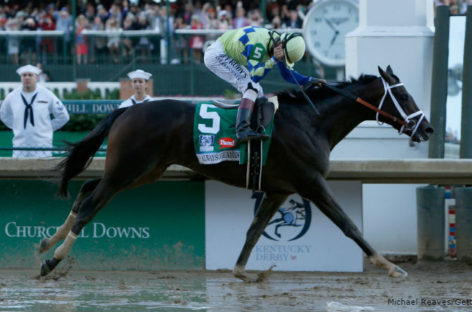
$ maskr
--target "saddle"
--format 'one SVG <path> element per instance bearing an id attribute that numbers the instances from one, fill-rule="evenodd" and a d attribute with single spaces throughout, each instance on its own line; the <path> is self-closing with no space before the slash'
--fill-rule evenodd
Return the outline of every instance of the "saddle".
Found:
<path id="1" fill-rule="evenodd" d="M 247 155 L 248 155 L 246 171 L 246 188 L 255 191 L 261 191 L 262 173 L 264 155 L 263 154 L 263 141 L 260 139 L 253 139 L 248 142 L 247 147 Z M 265 129 L 271 121 L 278 107 L 278 101 L 276 96 L 269 98 L 261 97 L 256 100 L 253 113 L 251 117 L 251 127 L 254 131 L 259 132 L 265 131 Z M 214 105 L 224 109 L 236 108 L 240 105 L 238 103 L 219 100 L 214 101 Z"/>

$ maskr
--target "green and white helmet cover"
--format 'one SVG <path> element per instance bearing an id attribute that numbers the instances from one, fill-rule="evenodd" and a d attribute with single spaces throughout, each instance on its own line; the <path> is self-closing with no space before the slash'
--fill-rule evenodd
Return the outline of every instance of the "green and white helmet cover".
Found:
<path id="1" fill-rule="evenodd" d="M 305 42 L 303 38 L 300 34 L 294 33 L 283 33 L 280 38 L 281 40 L 287 64 L 291 67 L 293 67 L 294 63 L 298 61 L 302 58 L 305 53 Z"/>

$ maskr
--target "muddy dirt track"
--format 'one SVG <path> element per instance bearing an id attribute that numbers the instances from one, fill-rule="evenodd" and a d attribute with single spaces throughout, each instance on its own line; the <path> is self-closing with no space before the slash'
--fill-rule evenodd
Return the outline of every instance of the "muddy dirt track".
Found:
<path id="1" fill-rule="evenodd" d="M 333 305 L 339 309 L 334 311 L 360 311 L 352 306 L 363 306 L 375 311 L 472 311 L 472 266 L 462 263 L 449 261 L 432 263 L 405 263 L 400 265 L 410 274 L 406 279 L 393 279 L 388 277 L 384 271 L 367 264 L 364 273 L 305 273 L 273 272 L 268 281 L 260 284 L 247 284 L 233 278 L 230 272 L 100 272 L 68 270 L 68 266 L 63 266 L 49 278 L 37 278 L 38 271 L 20 270 L 0 270 L 0 311 L 45 311 L 49 312 L 88 311 L 239 311 L 327 311 L 328 302 L 336 302 L 344 306 Z"/>

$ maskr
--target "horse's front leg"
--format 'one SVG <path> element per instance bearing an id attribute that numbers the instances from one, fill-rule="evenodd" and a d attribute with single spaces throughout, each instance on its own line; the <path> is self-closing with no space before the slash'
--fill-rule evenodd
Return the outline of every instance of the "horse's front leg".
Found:
<path id="1" fill-rule="evenodd" d="M 407 273 L 402 269 L 387 260 L 373 249 L 364 239 L 360 231 L 349 217 L 336 202 L 333 197 L 325 179 L 322 175 L 317 173 L 313 175 L 315 176 L 303 178 L 298 181 L 304 181 L 297 186 L 297 190 L 301 196 L 309 199 L 332 221 L 341 229 L 346 236 L 354 240 L 358 245 L 366 254 L 371 262 L 376 265 L 387 270 L 389 275 L 393 277 L 406 277 Z"/>
<path id="2" fill-rule="evenodd" d="M 83 184 L 80 191 L 75 200 L 70 213 L 63 224 L 58 228 L 56 232 L 52 237 L 48 238 L 44 238 L 40 243 L 40 248 L 39 252 L 42 253 L 48 250 L 55 245 L 60 241 L 66 238 L 67 235 L 71 229 L 79 211 L 80 206 L 83 200 L 94 190 L 100 179 L 96 179 L 94 180 L 88 181 Z"/>
<path id="3" fill-rule="evenodd" d="M 263 280 L 265 274 L 261 273 L 256 277 L 251 277 L 245 272 L 245 268 L 252 250 L 255 245 L 262 234 L 265 228 L 282 203 L 286 200 L 287 195 L 277 194 L 266 194 L 256 214 L 248 231 L 247 230 L 246 240 L 235 266 L 233 270 L 233 275 L 238 278 L 246 282 L 258 282 Z"/>

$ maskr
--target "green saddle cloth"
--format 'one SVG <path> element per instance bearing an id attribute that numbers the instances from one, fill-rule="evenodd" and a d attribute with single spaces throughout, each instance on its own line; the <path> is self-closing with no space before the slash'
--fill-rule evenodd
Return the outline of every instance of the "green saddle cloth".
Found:
<path id="1" fill-rule="evenodd" d="M 220 108 L 209 102 L 199 102 L 195 111 L 193 133 L 194 146 L 197 158 L 201 164 L 216 164 L 225 161 L 238 161 L 240 165 L 247 163 L 247 143 L 237 144 L 235 129 L 236 118 L 237 114 L 237 108 L 231 109 L 227 109 Z M 267 140 L 263 141 L 263 165 L 265 165 L 270 145 L 274 119 L 273 117 L 271 121 L 266 129 L 266 133 L 271 137 Z"/>

